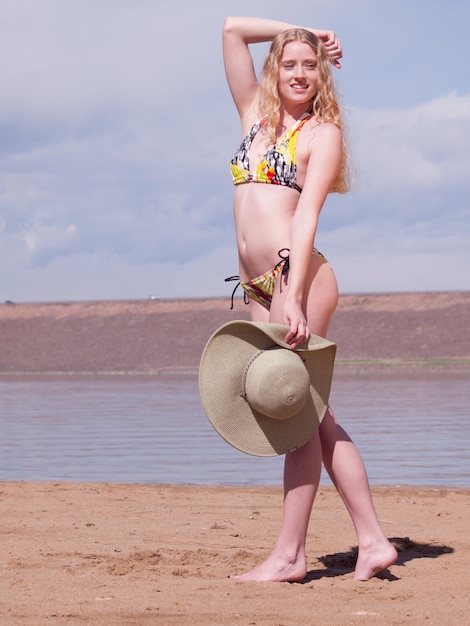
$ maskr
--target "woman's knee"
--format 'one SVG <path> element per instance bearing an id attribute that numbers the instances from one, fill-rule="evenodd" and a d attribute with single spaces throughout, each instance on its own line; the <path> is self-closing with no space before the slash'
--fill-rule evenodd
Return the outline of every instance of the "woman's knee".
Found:
<path id="1" fill-rule="evenodd" d="M 352 441 L 348 434 L 338 421 L 330 407 L 328 407 L 319 428 L 319 434 L 323 452 L 324 451 L 328 450 L 332 453 L 335 446 L 338 441 L 346 441 L 350 442 Z"/>

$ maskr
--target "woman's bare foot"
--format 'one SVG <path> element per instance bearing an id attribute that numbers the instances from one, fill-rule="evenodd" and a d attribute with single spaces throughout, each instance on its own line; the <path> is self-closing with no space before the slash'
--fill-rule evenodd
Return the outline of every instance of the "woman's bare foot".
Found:
<path id="1" fill-rule="evenodd" d="M 306 562 L 304 556 L 291 559 L 273 554 L 264 562 L 245 574 L 230 576 L 234 579 L 244 581 L 271 582 L 291 582 L 301 580 L 306 577 L 307 571 Z"/>
<path id="2" fill-rule="evenodd" d="M 373 544 L 368 547 L 361 547 L 359 551 L 355 571 L 354 580 L 368 580 L 374 576 L 380 571 L 386 569 L 395 563 L 397 559 L 397 552 L 391 543 L 387 541 L 388 542 L 378 545 Z"/>

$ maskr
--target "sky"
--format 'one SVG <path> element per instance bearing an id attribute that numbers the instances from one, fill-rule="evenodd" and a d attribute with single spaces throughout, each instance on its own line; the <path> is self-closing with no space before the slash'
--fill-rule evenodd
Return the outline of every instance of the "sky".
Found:
<path id="1" fill-rule="evenodd" d="M 336 30 L 341 40 L 344 56 L 341 70 L 333 70 L 344 111 L 355 168 L 354 187 L 347 195 L 330 194 L 322 211 L 315 244 L 334 266 L 341 293 L 371 293 L 468 290 L 470 286 L 470 46 L 467 31 L 470 18 L 469 0 L 377 0 L 271 1 L 268 8 L 254 2 L 130 0 L 1 0 L 0 13 L 0 301 L 31 302 L 128 299 L 230 297 L 233 286 L 223 279 L 238 272 L 232 213 L 233 188 L 228 162 L 241 140 L 239 120 L 224 78 L 221 50 L 221 33 L 224 17 L 233 13 L 284 20 L 295 24 Z M 267 46 L 263 43 L 253 47 L 256 66 L 260 68 Z"/>

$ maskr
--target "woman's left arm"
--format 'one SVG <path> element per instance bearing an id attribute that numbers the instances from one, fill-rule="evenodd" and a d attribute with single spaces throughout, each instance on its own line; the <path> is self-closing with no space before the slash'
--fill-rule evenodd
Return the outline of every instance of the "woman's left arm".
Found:
<path id="1" fill-rule="evenodd" d="M 315 134 L 310 143 L 310 152 L 305 181 L 291 225 L 288 290 L 284 304 L 282 316 L 282 322 L 291 327 L 286 336 L 286 341 L 294 348 L 304 342 L 308 337 L 310 333 L 302 306 L 308 270 L 311 260 L 319 216 L 327 196 L 336 177 L 341 164 L 342 152 L 342 135 L 341 130 L 331 123 L 324 123 L 316 127 Z"/>

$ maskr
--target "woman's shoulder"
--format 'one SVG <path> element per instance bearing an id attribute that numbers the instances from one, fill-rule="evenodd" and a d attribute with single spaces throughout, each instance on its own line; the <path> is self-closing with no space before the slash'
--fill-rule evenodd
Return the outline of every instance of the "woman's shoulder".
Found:
<path id="1" fill-rule="evenodd" d="M 307 121 L 305 125 L 310 131 L 312 134 L 318 137 L 328 137 L 341 136 L 342 132 L 338 125 L 333 122 L 328 121 L 311 116 Z"/>
<path id="2" fill-rule="evenodd" d="M 325 142 L 342 142 L 342 130 L 337 125 L 332 122 L 320 120 L 312 116 L 306 123 L 301 133 L 301 140 L 307 148 L 307 146 L 313 149 L 317 144 Z"/>

